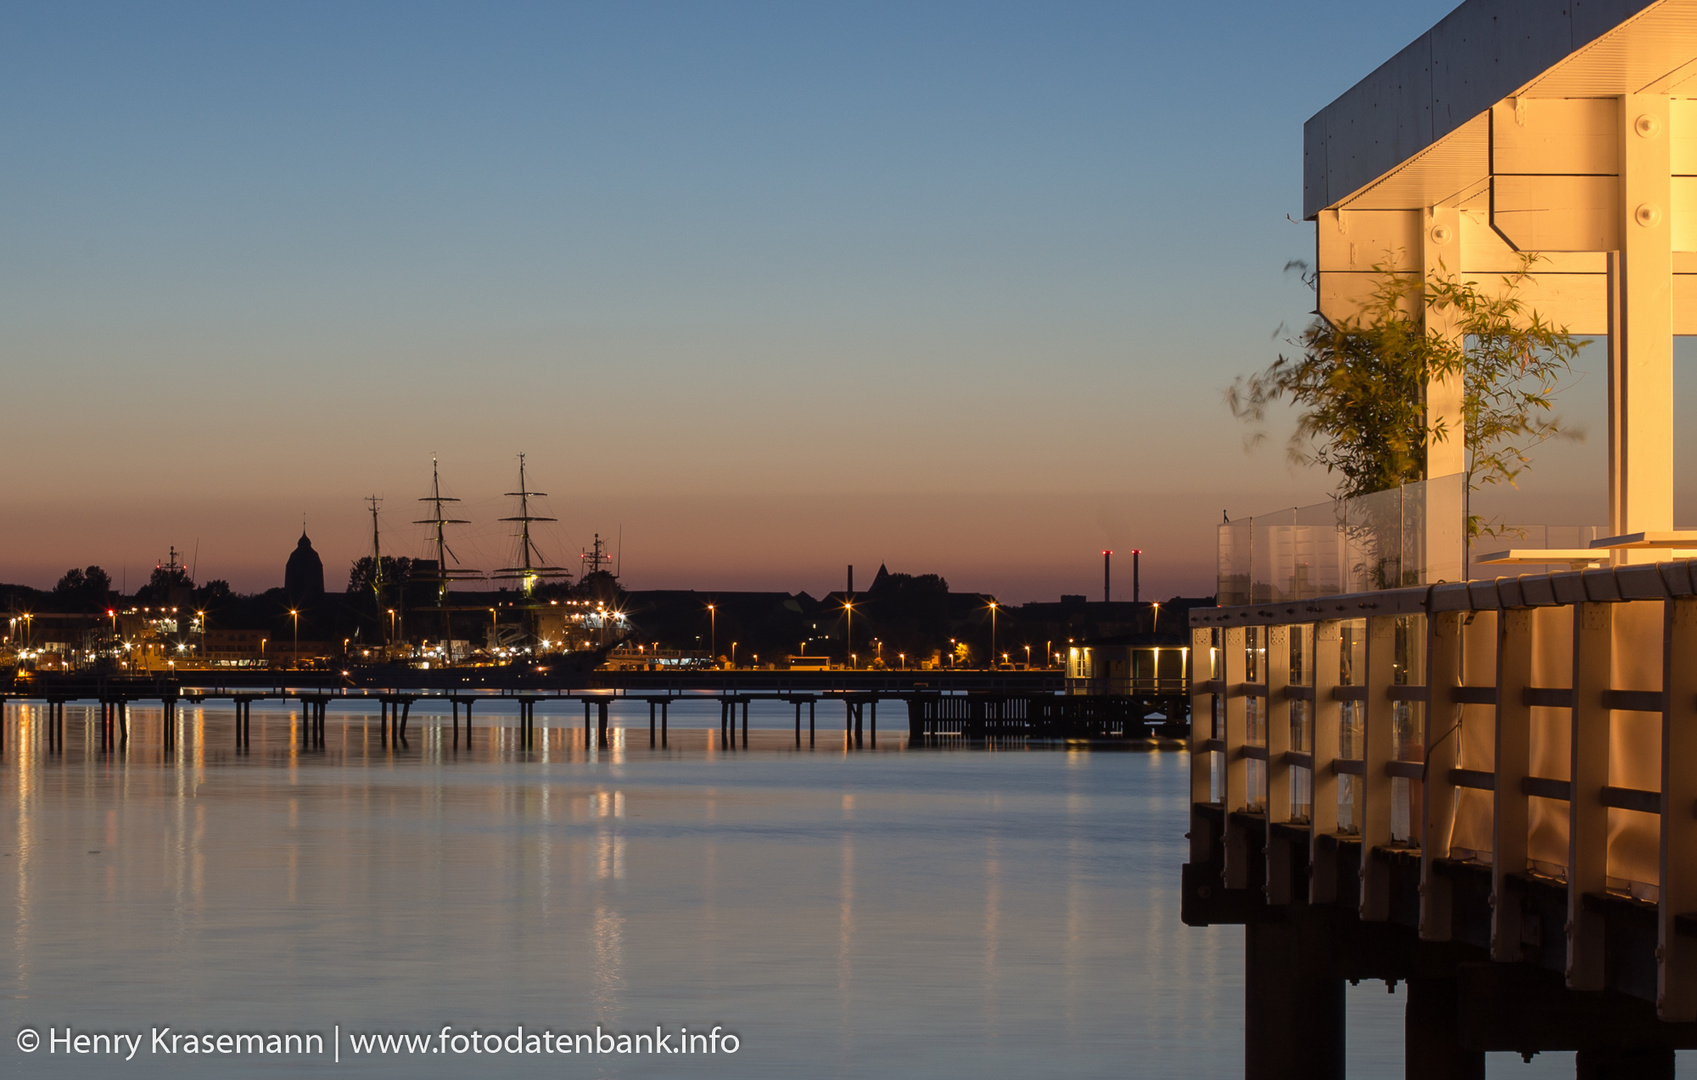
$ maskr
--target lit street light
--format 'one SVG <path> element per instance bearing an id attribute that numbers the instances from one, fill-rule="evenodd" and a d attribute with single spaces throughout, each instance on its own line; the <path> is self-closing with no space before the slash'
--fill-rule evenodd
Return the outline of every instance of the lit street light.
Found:
<path id="1" fill-rule="evenodd" d="M 290 614 L 293 620 L 293 642 L 291 660 L 291 667 L 298 667 L 298 618 L 299 614 L 298 609 L 290 609 Z"/>
<path id="2" fill-rule="evenodd" d="M 851 658 L 851 671 L 854 666 L 854 654 L 852 650 L 852 623 L 853 605 L 852 601 L 845 601 L 843 605 L 845 611 L 847 615 L 847 637 L 846 646 Z"/>

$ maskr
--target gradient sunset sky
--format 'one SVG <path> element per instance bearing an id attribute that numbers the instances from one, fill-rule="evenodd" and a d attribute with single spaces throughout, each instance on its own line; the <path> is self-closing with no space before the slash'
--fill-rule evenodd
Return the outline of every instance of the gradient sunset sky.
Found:
<path id="1" fill-rule="evenodd" d="M 1013 602 L 1100 591 L 1100 548 L 1144 548 L 1145 598 L 1210 593 L 1218 521 L 1324 498 L 1332 482 L 1286 464 L 1278 441 L 1251 454 L 1220 398 L 1233 376 L 1266 365 L 1313 304 L 1285 262 L 1310 256 L 1313 227 L 1286 220 L 1300 211 L 1301 122 L 1445 14 L 1452 3 L 988 4 L 283 4 L 6 4 L 0 26 L 0 362 L 5 370 L 2 580 L 49 586 L 67 566 L 99 563 L 133 589 L 172 544 L 244 592 L 277 586 L 304 517 L 335 589 L 370 541 L 362 497 L 383 495 L 387 551 L 420 556 L 432 454 L 473 525 L 458 544 L 467 563 L 487 570 L 511 558 L 506 525 L 520 450 L 552 516 L 542 547 L 571 564 L 594 533 L 620 538 L 627 588 L 841 588 L 844 565 L 934 573 Z M 1603 378 L 1588 369 L 1563 406 L 1592 431 L 1588 444 L 1552 450 L 1505 512 L 1522 520 L 1597 521 L 1603 516 Z M 1691 351 L 1681 347 L 1681 405 L 1691 398 Z M 1681 524 L 1697 505 L 1681 475 Z"/>

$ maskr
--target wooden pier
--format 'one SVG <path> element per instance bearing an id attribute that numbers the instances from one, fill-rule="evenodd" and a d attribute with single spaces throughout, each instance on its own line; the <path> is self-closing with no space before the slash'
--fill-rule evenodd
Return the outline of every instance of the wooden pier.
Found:
<path id="1" fill-rule="evenodd" d="M 49 749 L 62 749 L 63 707 L 69 701 L 94 700 L 105 710 L 103 745 L 122 746 L 127 738 L 130 702 L 159 700 L 171 721 L 182 703 L 229 702 L 234 711 L 233 740 L 239 752 L 249 749 L 252 703 L 265 700 L 298 701 L 304 722 L 299 730 L 302 749 L 323 749 L 326 714 L 332 704 L 378 706 L 381 745 L 407 746 L 412 707 L 420 702 L 446 705 L 455 747 L 459 746 L 462 710 L 467 747 L 471 746 L 473 713 L 509 705 L 517 712 L 521 748 L 534 746 L 539 703 L 582 702 L 586 747 L 609 746 L 609 710 L 616 701 L 648 705 L 650 746 L 667 747 L 669 711 L 677 703 L 716 702 L 720 708 L 720 743 L 724 749 L 748 748 L 750 704 L 758 700 L 793 705 L 795 746 L 802 746 L 802 713 L 807 713 L 807 746 L 817 745 L 817 706 L 834 702 L 842 705 L 845 738 L 852 747 L 877 746 L 879 703 L 905 704 L 910 738 L 917 745 L 988 739 L 1087 739 L 1116 741 L 1164 736 L 1180 739 L 1189 732 L 1181 725 L 1148 726 L 1140 703 L 1127 699 L 1035 691 L 943 693 L 907 687 L 883 688 L 873 683 L 849 690 L 766 686 L 740 690 L 727 680 L 704 692 L 672 686 L 665 692 L 589 690 L 528 685 L 481 692 L 411 686 L 407 671 L 390 672 L 394 679 L 386 686 L 369 677 L 362 686 L 261 684 L 247 678 L 230 685 L 196 685 L 184 679 L 141 677 L 38 677 L 15 683 L 0 699 L 47 701 Z M 176 733 L 168 721 L 164 735 L 168 749 Z M 0 724 L 0 753 L 4 750 L 4 726 Z"/>
<path id="2" fill-rule="evenodd" d="M 1674 1050 L 1697 1044 L 1697 564 L 1680 561 L 1192 612 L 1193 648 L 1207 678 L 1194 682 L 1190 857 L 1182 872 L 1184 922 L 1247 926 L 1246 1076 L 1342 1077 L 1343 979 L 1407 980 L 1409 1078 L 1482 1077 L 1485 1051 L 1578 1050 L 1581 1076 L 1672 1077 Z"/>

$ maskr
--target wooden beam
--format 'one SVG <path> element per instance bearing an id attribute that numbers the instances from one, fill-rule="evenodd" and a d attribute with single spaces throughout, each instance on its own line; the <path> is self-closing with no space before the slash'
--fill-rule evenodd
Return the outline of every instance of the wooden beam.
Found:
<path id="1" fill-rule="evenodd" d="M 1510 891 L 1506 883 L 1509 876 L 1523 874 L 1527 866 L 1529 808 L 1522 781 L 1529 775 L 1531 707 L 1526 704 L 1524 691 L 1531 683 L 1533 652 L 1534 609 L 1514 608 L 1500 612 L 1497 674 L 1498 692 L 1495 729 L 1495 779 L 1493 800 L 1492 921 L 1490 949 L 1493 960 L 1518 962 L 1522 959 L 1521 912 L 1518 894 Z"/>
<path id="2" fill-rule="evenodd" d="M 1363 704 L 1363 768 L 1362 797 L 1358 812 L 1362 847 L 1360 865 L 1361 893 L 1359 916 L 1365 921 L 1383 921 L 1389 918 L 1390 890 L 1388 866 L 1373 855 L 1375 849 L 1392 843 L 1392 805 L 1393 783 L 1385 768 L 1396 757 L 1392 714 L 1395 706 L 1389 695 L 1394 673 L 1397 616 L 1375 616 L 1368 619 L 1364 682 L 1368 693 Z"/>
<path id="3" fill-rule="evenodd" d="M 1313 714 L 1312 791 L 1310 869 L 1310 903 L 1327 903 L 1335 901 L 1337 893 L 1337 868 L 1333 852 L 1320 850 L 1319 839 L 1336 835 L 1338 828 L 1338 780 L 1333 767 L 1339 756 L 1341 705 L 1332 692 L 1339 682 L 1341 655 L 1341 624 L 1333 619 L 1314 623 L 1312 660 Z"/>
<path id="4" fill-rule="evenodd" d="M 1608 809 L 1601 796 L 1609 781 L 1610 710 L 1604 696 L 1612 675 L 1613 607 L 1605 603 L 1583 603 L 1574 607 L 1573 656 L 1574 697 L 1571 730 L 1569 823 L 1567 949 L 1566 980 L 1570 990 L 1598 991 L 1604 989 L 1604 921 L 1601 913 L 1590 909 L 1585 902 L 1586 895 L 1603 895 L 1607 886 Z"/>
<path id="5" fill-rule="evenodd" d="M 1697 1021 L 1697 940 L 1676 931 L 1676 918 L 1697 911 L 1697 816 L 1692 812 L 1697 803 L 1697 597 L 1665 601 L 1663 686 L 1664 702 L 1661 738 L 1661 775 L 1658 922 L 1658 1016 L 1665 1021 Z"/>
<path id="6" fill-rule="evenodd" d="M 1428 706 L 1425 735 L 1426 773 L 1420 838 L 1421 856 L 1419 936 L 1424 941 L 1449 941 L 1453 936 L 1451 879 L 1434 872 L 1436 860 L 1448 858 L 1455 803 L 1455 784 L 1450 774 L 1459 762 L 1461 704 L 1456 694 L 1462 679 L 1462 612 L 1442 612 L 1429 615 L 1427 669 Z"/>

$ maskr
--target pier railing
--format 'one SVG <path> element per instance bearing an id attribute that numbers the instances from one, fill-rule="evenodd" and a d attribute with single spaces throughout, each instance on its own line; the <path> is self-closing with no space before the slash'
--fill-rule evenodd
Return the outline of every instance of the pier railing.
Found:
<path id="1" fill-rule="evenodd" d="M 1662 1020 L 1697 1020 L 1697 569 L 1676 561 L 1193 611 L 1192 830 L 1185 902 L 1253 887 L 1255 905 L 1353 904 L 1360 920 L 1410 922 L 1424 941 L 1473 941 L 1498 961 L 1532 961 L 1563 973 L 1570 990 L 1616 989 L 1655 1002 Z"/>

